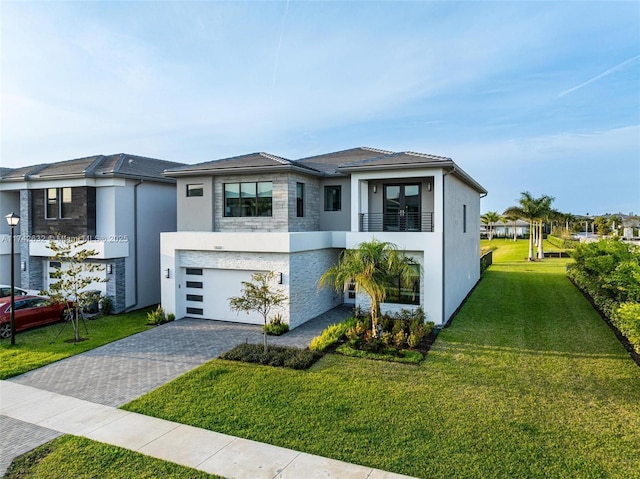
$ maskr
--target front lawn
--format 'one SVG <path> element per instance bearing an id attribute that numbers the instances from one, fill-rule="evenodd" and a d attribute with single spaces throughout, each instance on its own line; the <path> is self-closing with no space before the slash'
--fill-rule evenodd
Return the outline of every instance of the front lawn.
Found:
<path id="1" fill-rule="evenodd" d="M 4 477 L 8 479 L 38 478 L 55 479 L 91 479 L 95 478 L 108 479 L 152 478 L 193 479 L 223 479 L 209 474 L 176 464 L 160 460 L 121 448 L 74 436 L 66 435 L 41 446 L 15 460 Z"/>
<path id="2" fill-rule="evenodd" d="M 129 313 L 109 316 L 93 320 L 86 320 L 87 335 L 84 324 L 80 323 L 82 337 L 89 339 L 74 344 L 65 341 L 73 338 L 73 329 L 69 323 L 57 323 L 43 327 L 18 333 L 16 337 L 16 344 L 11 347 L 9 339 L 0 340 L 0 379 L 6 379 L 83 352 L 148 329 L 147 320 L 148 308 Z"/>
<path id="3" fill-rule="evenodd" d="M 214 360 L 127 405 L 126 409 L 294 449 L 420 477 L 438 478 L 543 477 L 565 478 L 636 477 L 640 468 L 640 370 L 591 306 L 565 277 L 565 260 L 525 261 L 527 241 L 512 242 L 495 240 L 494 262 L 449 328 L 442 331 L 423 364 L 414 366 L 328 354 L 308 371 L 298 371 L 219 360 Z"/>

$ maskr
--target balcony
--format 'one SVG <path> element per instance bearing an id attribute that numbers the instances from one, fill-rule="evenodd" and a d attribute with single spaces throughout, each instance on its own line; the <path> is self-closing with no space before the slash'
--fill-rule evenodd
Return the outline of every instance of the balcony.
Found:
<path id="1" fill-rule="evenodd" d="M 359 232 L 433 232 L 433 212 L 414 213 L 402 211 L 392 214 L 384 213 L 361 213 L 359 216 Z"/>

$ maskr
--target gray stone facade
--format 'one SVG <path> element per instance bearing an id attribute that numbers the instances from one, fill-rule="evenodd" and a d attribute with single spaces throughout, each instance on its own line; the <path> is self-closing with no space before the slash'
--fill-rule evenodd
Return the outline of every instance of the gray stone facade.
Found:
<path id="1" fill-rule="evenodd" d="M 290 327 L 294 328 L 342 303 L 342 295 L 328 287 L 319 289 L 318 282 L 323 273 L 331 266 L 337 262 L 340 250 L 336 249 L 322 249 L 318 250 L 293 253 L 289 256 L 290 292 Z"/>
<path id="2" fill-rule="evenodd" d="M 125 258 L 116 258 L 105 263 L 105 266 L 110 264 L 112 268 L 112 273 L 107 275 L 106 292 L 106 296 L 111 298 L 112 302 L 112 313 L 120 313 L 124 311 L 126 307 L 126 286 L 125 275 L 126 269 Z"/>

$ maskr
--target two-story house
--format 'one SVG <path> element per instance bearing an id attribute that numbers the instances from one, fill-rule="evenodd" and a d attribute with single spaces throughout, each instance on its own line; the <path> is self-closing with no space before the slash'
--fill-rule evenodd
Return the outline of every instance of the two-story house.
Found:
<path id="1" fill-rule="evenodd" d="M 479 247 L 480 197 L 487 192 L 449 158 L 410 152 L 396 153 L 368 148 L 357 148 L 293 161 L 263 152 L 169 169 L 164 174 L 177 180 L 177 232 L 161 234 L 162 306 L 180 318 L 184 316 L 260 324 L 260 315 L 233 312 L 229 307 L 229 297 L 240 295 L 243 281 L 250 281 L 252 272 L 275 271 L 278 285 L 288 297 L 288 304 L 278 311 L 293 328 L 342 303 L 366 306 L 368 298 L 351 290 L 339 295 L 328 289 L 318 289 L 318 279 L 338 258 L 341 251 L 374 238 L 396 244 L 422 266 L 421 278 L 410 291 L 405 288 L 390 289 L 383 311 L 422 306 L 429 320 L 441 325 L 448 320 L 479 279 Z"/>
<path id="2" fill-rule="evenodd" d="M 85 248 L 97 251 L 92 260 L 104 266 L 99 275 L 107 281 L 89 286 L 112 299 L 114 313 L 160 303 L 160 232 L 176 230 L 176 206 L 175 179 L 162 175 L 165 169 L 183 165 L 178 163 L 125 154 L 106 155 L 100 155 L 60 162 L 3 170 L 0 174 L 0 209 L 4 215 L 14 211 L 21 217 L 16 233 L 16 286 L 35 290 L 48 289 L 52 280 L 50 274 L 56 265 L 51 259 L 52 253 L 49 244 L 50 236 L 79 237 L 89 240 Z M 0 255 L 1 269 L 0 282 L 8 284 L 10 273 L 10 244 L 8 227 L 3 220 Z"/>

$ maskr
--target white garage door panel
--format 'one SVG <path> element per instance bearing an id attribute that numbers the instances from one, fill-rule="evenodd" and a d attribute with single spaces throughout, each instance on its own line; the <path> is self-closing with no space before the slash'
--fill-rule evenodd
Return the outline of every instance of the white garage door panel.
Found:
<path id="1" fill-rule="evenodd" d="M 205 318 L 255 324 L 263 324 L 264 320 L 260 314 L 253 312 L 249 313 L 232 311 L 229 306 L 229 298 L 242 295 L 242 281 L 251 281 L 251 275 L 255 271 L 212 269 L 205 269 L 203 272 L 203 285 L 204 289 L 203 314 Z"/>

